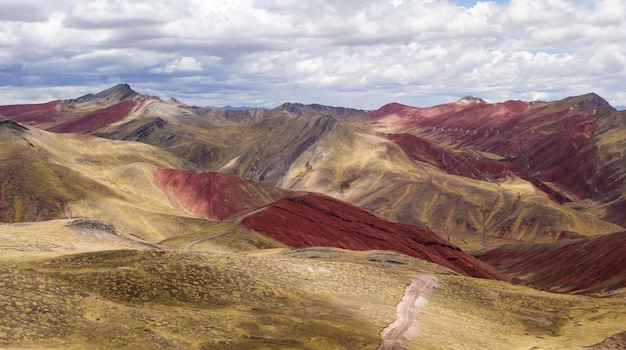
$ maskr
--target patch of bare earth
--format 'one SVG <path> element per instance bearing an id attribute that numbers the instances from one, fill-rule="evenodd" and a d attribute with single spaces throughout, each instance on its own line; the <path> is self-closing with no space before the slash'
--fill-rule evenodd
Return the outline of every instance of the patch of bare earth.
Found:
<path id="1" fill-rule="evenodd" d="M 396 307 L 397 319 L 380 332 L 381 342 L 377 350 L 395 350 L 406 349 L 406 345 L 411 338 L 417 335 L 419 331 L 416 318 L 418 311 L 428 303 L 428 297 L 432 291 L 438 284 L 438 280 L 435 276 L 429 275 L 414 275 L 410 276 L 411 284 L 405 288 L 405 292 L 401 300 Z"/>
<path id="2" fill-rule="evenodd" d="M 610 337 L 606 339 L 600 343 L 590 346 L 584 348 L 584 349 L 595 350 L 609 350 L 626 349 L 626 330 Z"/>

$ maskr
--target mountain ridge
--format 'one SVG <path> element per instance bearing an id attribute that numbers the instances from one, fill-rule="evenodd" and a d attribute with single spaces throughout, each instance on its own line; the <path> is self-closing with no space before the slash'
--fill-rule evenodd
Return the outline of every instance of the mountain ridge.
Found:
<path id="1" fill-rule="evenodd" d="M 243 349 L 247 348 L 374 349 L 385 346 L 394 324 L 403 324 L 402 348 L 577 348 L 619 342 L 626 320 L 623 249 L 625 196 L 626 117 L 593 93 L 553 102 L 508 101 L 494 104 L 468 97 L 440 106 L 422 108 L 392 104 L 375 111 L 292 103 L 273 110 L 229 111 L 197 107 L 136 93 L 130 86 L 123 84 L 76 99 L 34 105 L 0 106 L 0 154 L 0 286 L 0 348 L 138 348 Z"/>

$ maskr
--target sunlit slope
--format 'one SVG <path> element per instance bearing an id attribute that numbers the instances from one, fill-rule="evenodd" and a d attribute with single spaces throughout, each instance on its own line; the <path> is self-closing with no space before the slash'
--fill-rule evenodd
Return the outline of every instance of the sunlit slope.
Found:
<path id="1" fill-rule="evenodd" d="M 461 276 L 439 276 L 440 281 L 439 286 L 428 298 L 428 304 L 416 315 L 419 332 L 408 344 L 406 349 L 575 349 L 596 344 L 626 329 L 626 310 L 623 297 L 602 299 L 569 295 L 561 295 L 538 291 L 525 287 L 478 279 L 471 279 Z"/>
<path id="2" fill-rule="evenodd" d="M 451 152 L 483 151 L 500 156 L 502 165 L 547 191 L 560 195 L 562 202 L 574 201 L 573 206 L 586 210 L 593 215 L 623 225 L 625 171 L 623 167 L 623 155 L 625 151 L 626 120 L 624 112 L 618 112 L 597 94 L 588 94 L 551 102 L 533 102 L 509 101 L 502 103 L 491 104 L 475 99 L 463 99 L 458 102 L 425 108 L 410 107 L 397 104 L 390 104 L 370 113 L 369 118 L 361 119 L 362 125 L 390 133 L 409 133 L 429 141 L 437 147 L 443 147 L 435 158 L 440 160 Z M 470 168 L 463 174 L 462 162 L 455 167 L 445 164 L 441 168 L 466 176 L 475 177 Z M 453 163 L 458 159 L 447 159 Z"/>
<path id="3" fill-rule="evenodd" d="M 198 216 L 214 220 L 221 220 L 240 212 L 257 209 L 286 197 L 293 195 L 292 191 L 284 190 L 264 185 L 238 177 L 215 172 L 195 173 L 177 169 L 156 168 L 154 174 L 156 183 L 162 191 L 166 193 L 172 202 L 177 204 L 181 209 L 187 210 Z"/>
<path id="4" fill-rule="evenodd" d="M 157 148 L 140 143 L 115 141 L 75 134 L 55 134 L 32 128 L 26 128 L 12 121 L 5 121 L 0 124 L 1 139 L 0 154 L 1 201 L 0 218 L 5 222 L 16 222 L 35 221 L 81 216 L 98 218 L 115 226 L 119 232 L 127 237 L 137 237 L 151 241 L 158 241 L 176 234 L 182 229 L 177 224 L 184 223 L 190 226 L 184 230 L 199 229 L 206 225 L 204 221 L 183 215 L 178 209 L 172 206 L 168 198 L 154 183 L 154 166 L 193 169 L 192 164 L 179 159 Z"/>
<path id="5" fill-rule="evenodd" d="M 40 259 L 84 252 L 123 249 L 152 249 L 159 246 L 158 245 L 143 241 L 135 237 L 131 239 L 120 236 L 115 227 L 102 221 L 90 218 L 73 218 L 32 222 L 12 223 L 14 224 L 0 223 L 0 260 L 8 263 L 12 261 L 15 262 Z"/>
<path id="6" fill-rule="evenodd" d="M 380 342 L 380 331 L 397 318 L 396 305 L 402 298 L 411 276 L 422 276 L 434 282 L 432 292 L 422 291 L 412 313 L 410 330 L 407 334 L 407 349 L 449 348 L 454 349 L 479 349 L 530 348 L 563 349 L 595 344 L 623 330 L 626 310 L 622 299 L 602 299 L 552 294 L 499 282 L 457 276 L 417 260 L 382 252 L 355 252 L 323 249 L 308 249 L 261 256 L 144 250 L 125 250 L 89 253 L 31 262 L 0 263 L 1 282 L 5 292 L 0 295 L 0 345 L 11 348 L 53 348 L 76 349 L 90 348 L 143 349 L 177 348 L 196 349 L 376 349 Z"/>
<path id="7" fill-rule="evenodd" d="M 272 257 L 250 257 L 235 255 L 207 255 L 203 253 L 150 251 L 111 251 L 63 257 L 38 263 L 25 264 L 16 269 L 0 265 L 3 284 L 11 290 L 0 297 L 3 311 L 0 315 L 0 344 L 13 347 L 58 347 L 79 349 L 86 347 L 126 349 L 184 348 L 193 349 L 283 349 L 375 349 L 379 341 L 379 331 L 395 318 L 395 306 L 407 282 L 405 275 L 367 264 L 339 263 Z"/>
<path id="8" fill-rule="evenodd" d="M 426 261 L 433 262 L 469 276 L 507 280 L 506 276 L 498 273 L 489 266 L 482 263 L 430 231 L 412 225 L 388 222 L 362 209 L 331 197 L 313 193 L 297 193 L 273 188 L 234 176 L 216 173 L 193 174 L 173 169 L 156 169 L 157 183 L 177 205 L 202 217 L 228 219 L 213 225 L 202 233 L 173 237 L 161 243 L 185 249 L 202 249 L 200 243 L 209 242 L 238 249 L 233 242 L 239 240 L 252 249 L 275 247 L 272 242 L 255 237 L 258 232 L 292 248 L 324 246 L 358 250 L 394 250 Z"/>
<path id="9" fill-rule="evenodd" d="M 402 149 L 382 135 L 368 133 L 345 127 L 338 126 L 312 146 L 295 161 L 278 185 L 284 188 L 322 192 L 357 205 L 393 221 L 407 222 L 430 228 L 463 248 L 476 248 L 499 243 L 504 239 L 531 241 L 554 241 L 561 231 L 573 231 L 588 235 L 615 232 L 619 227 L 596 219 L 588 215 L 556 203 L 530 183 L 512 175 L 493 182 L 476 180 L 448 174 L 430 164 L 410 159 Z"/>

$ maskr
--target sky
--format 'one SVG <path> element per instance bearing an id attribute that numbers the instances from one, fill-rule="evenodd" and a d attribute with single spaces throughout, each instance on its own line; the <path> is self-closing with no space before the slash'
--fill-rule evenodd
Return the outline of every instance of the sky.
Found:
<path id="1" fill-rule="evenodd" d="M 599 94 L 615 106 L 626 106 L 626 0 L 517 0 L 501 1 L 395 0 L 82 0 L 0 0 L 0 105 L 44 102 L 56 99 L 67 99 L 98 92 L 119 83 L 128 83 L 136 92 L 165 98 L 174 97 L 186 103 L 202 106 L 241 106 L 274 107 L 285 102 L 318 103 L 325 105 L 372 109 L 394 102 L 423 107 L 450 102 L 469 95 L 493 102 L 509 100 L 551 101 L 592 92 Z"/>

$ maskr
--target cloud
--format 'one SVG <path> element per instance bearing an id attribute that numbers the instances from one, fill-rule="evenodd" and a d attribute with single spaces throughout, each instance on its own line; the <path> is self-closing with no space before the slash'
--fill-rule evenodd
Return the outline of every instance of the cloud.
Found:
<path id="1" fill-rule="evenodd" d="M 183 57 L 183 58 L 169 62 L 165 67 L 153 68 L 149 72 L 158 74 L 165 73 L 169 74 L 177 72 L 198 72 L 203 70 L 202 66 L 195 58 L 191 57 Z"/>
<path id="2" fill-rule="evenodd" d="M 0 97 L 0 105 L 19 99 L 19 91 L 56 86 L 101 86 L 115 78 L 129 83 L 136 89 L 168 94 L 190 103 L 205 105 L 249 105 L 253 102 L 268 107 L 288 100 L 370 108 L 394 101 L 415 105 L 432 105 L 470 94 L 492 101 L 526 98 L 555 99 L 595 91 L 616 105 L 626 105 L 622 91 L 626 91 L 626 45 L 625 4 L 619 0 L 582 1 L 565 0 L 455 1 L 397 0 L 322 0 L 311 2 L 288 0 L 182 0 L 175 3 L 163 0 L 87 0 L 79 2 L 63 0 L 42 4 L 36 0 L 9 1 L 0 14 L 0 68 L 1 85 L 4 90 L 15 89 L 15 93 Z"/>
<path id="3" fill-rule="evenodd" d="M 54 10 L 55 6 L 53 2 L 43 2 L 35 0 L 3 0 L 0 13 L 0 21 L 13 22 L 24 22 L 29 23 L 46 21 L 51 12 Z"/>

